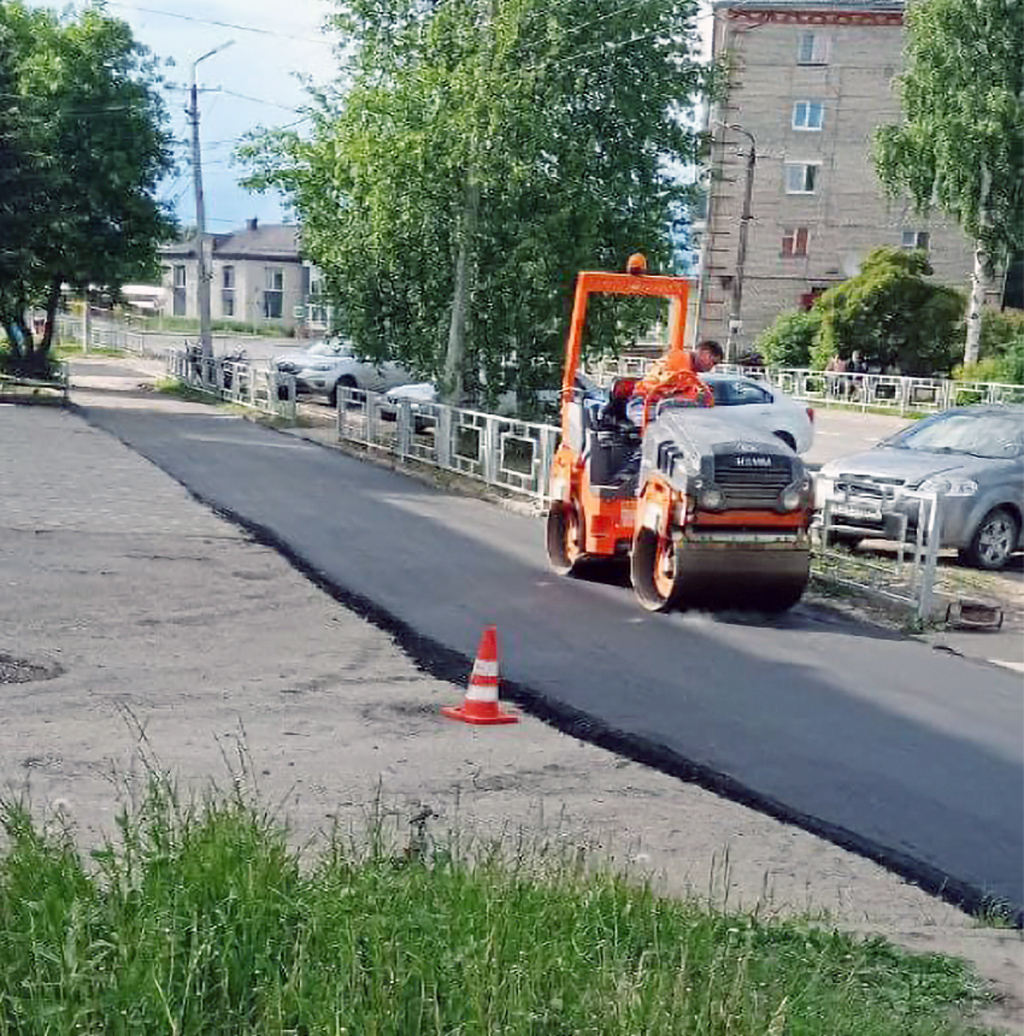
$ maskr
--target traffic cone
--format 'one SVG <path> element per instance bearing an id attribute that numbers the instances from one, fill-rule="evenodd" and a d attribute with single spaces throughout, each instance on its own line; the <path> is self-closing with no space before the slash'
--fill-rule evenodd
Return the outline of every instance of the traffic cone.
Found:
<path id="1" fill-rule="evenodd" d="M 487 725 L 517 723 L 519 716 L 501 711 L 498 698 L 499 674 L 495 626 L 488 626 L 482 635 L 464 701 L 461 706 L 444 706 L 441 710 L 442 714 L 449 718 L 472 724 Z"/>

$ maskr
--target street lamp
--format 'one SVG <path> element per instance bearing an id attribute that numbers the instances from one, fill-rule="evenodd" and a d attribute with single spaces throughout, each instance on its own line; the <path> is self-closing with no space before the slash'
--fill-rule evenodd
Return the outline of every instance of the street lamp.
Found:
<path id="1" fill-rule="evenodd" d="M 756 144 L 754 136 L 748 131 L 737 124 L 714 121 L 723 128 L 742 134 L 748 138 L 750 145 L 747 157 L 744 201 L 741 213 L 735 274 L 732 283 L 731 301 L 726 349 L 726 359 L 731 362 L 734 358 L 736 339 L 742 328 L 741 314 L 744 270 L 746 256 L 748 231 L 751 218 L 751 206 L 753 182 L 756 159 Z"/>
<path id="2" fill-rule="evenodd" d="M 202 182 L 197 79 L 196 70 L 199 63 L 231 46 L 236 41 L 230 40 L 207 52 L 192 62 L 189 116 L 192 124 L 192 141 L 196 218 L 196 248 L 198 272 L 197 293 L 200 327 L 200 352 L 205 361 L 213 357 L 211 326 L 210 297 L 210 283 L 213 273 L 207 268 L 205 245 L 205 213 Z"/>

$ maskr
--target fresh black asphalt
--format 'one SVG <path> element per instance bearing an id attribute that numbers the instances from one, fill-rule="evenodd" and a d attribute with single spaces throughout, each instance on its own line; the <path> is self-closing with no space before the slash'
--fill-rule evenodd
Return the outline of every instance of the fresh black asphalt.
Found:
<path id="1" fill-rule="evenodd" d="M 645 614 L 622 582 L 558 579 L 546 569 L 540 522 L 488 503 L 440 491 L 398 473 L 239 419 L 93 406 L 82 414 L 167 471 L 201 499 L 273 543 L 334 595 L 391 631 L 424 667 L 446 677 L 464 678 L 484 624 L 498 625 L 504 693 L 565 729 L 782 817 L 869 857 L 974 912 L 994 897 L 1020 913 L 1024 900 L 1024 703 L 1019 674 L 932 650 L 925 644 L 802 605 L 783 618 Z"/>

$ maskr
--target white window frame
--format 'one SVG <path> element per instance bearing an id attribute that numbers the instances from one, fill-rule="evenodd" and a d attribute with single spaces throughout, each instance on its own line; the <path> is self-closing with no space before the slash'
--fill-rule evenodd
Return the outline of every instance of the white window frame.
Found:
<path id="1" fill-rule="evenodd" d="M 222 288 L 226 290 L 232 290 L 236 287 L 235 278 L 235 267 L 232 265 L 226 265 L 222 267 Z"/>
<path id="2" fill-rule="evenodd" d="M 176 289 L 183 289 L 187 287 L 187 267 L 183 264 L 177 264 L 173 266 L 173 287 Z"/>
<path id="3" fill-rule="evenodd" d="M 825 65 L 829 63 L 831 47 L 831 37 L 826 33 L 802 31 L 798 36 L 797 53 L 796 61 L 798 65 Z"/>
<path id="4" fill-rule="evenodd" d="M 283 319 L 284 313 L 283 299 L 284 295 L 284 272 L 282 267 L 265 267 L 265 283 L 263 295 L 263 313 L 264 319 L 271 319 L 278 320 Z M 276 315 L 272 315 L 270 311 L 273 307 L 276 311 Z M 276 297 L 276 306 L 271 305 Z"/>
<path id="5" fill-rule="evenodd" d="M 784 168 L 784 179 L 785 193 L 799 195 L 812 195 L 816 193 L 820 178 L 821 161 L 812 161 L 792 162 L 786 161 Z M 791 185 L 796 181 L 791 177 L 791 170 L 804 170 L 802 178 L 803 187 L 795 187 Z M 811 185 L 807 188 L 808 174 L 809 170 L 814 170 L 810 177 Z"/>
<path id="6" fill-rule="evenodd" d="M 909 229 L 904 229 L 901 234 L 901 249 L 906 250 L 913 250 L 918 249 L 928 252 L 930 244 L 930 235 L 928 231 Z"/>
<path id="7" fill-rule="evenodd" d="M 816 100 L 800 100 L 793 104 L 791 125 L 793 130 L 805 132 L 819 132 L 823 130 L 825 109 L 824 102 Z M 817 116 L 816 121 L 812 118 L 813 114 Z"/>

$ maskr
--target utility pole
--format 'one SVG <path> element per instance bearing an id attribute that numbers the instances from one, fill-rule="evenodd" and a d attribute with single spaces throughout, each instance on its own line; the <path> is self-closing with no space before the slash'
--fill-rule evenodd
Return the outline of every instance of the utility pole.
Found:
<path id="1" fill-rule="evenodd" d="M 200 351 L 204 361 L 212 359 L 213 355 L 211 324 L 210 287 L 212 272 L 207 261 L 205 229 L 205 212 L 202 181 L 198 97 L 196 70 L 199 63 L 232 45 L 233 39 L 209 51 L 192 62 L 191 71 L 190 104 L 188 113 L 192 127 L 192 146 L 196 217 L 195 247 L 197 258 L 197 297 L 200 327 Z M 204 373 L 208 368 L 204 362 Z"/>
<path id="2" fill-rule="evenodd" d="M 744 274 L 749 226 L 752 219 L 751 209 L 753 184 L 756 161 L 756 144 L 754 136 L 742 127 L 736 124 L 718 123 L 725 128 L 742 134 L 748 138 L 750 145 L 747 156 L 744 198 L 739 227 L 737 255 L 735 273 L 732 281 L 731 300 L 725 356 L 727 362 L 734 362 L 738 336 L 742 330 L 742 303 Z"/>

